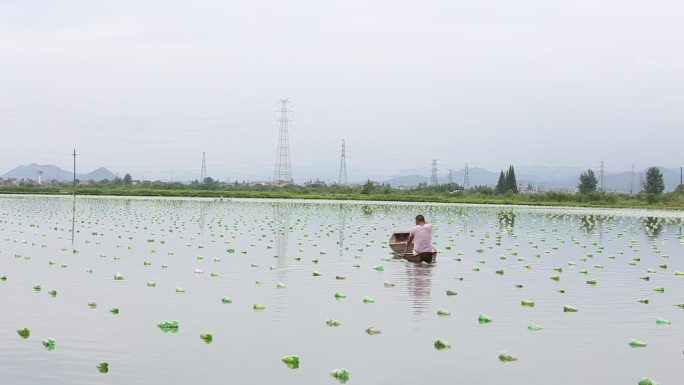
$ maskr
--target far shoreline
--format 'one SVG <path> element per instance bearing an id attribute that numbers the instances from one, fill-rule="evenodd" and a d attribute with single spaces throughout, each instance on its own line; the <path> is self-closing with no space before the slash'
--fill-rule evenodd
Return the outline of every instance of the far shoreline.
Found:
<path id="1" fill-rule="evenodd" d="M 650 205 L 640 201 L 621 201 L 615 204 L 590 202 L 538 201 L 522 201 L 516 196 L 472 197 L 468 196 L 454 197 L 428 196 L 384 196 L 380 194 L 363 195 L 357 194 L 295 194 L 285 191 L 280 192 L 268 191 L 237 191 L 215 190 L 168 190 L 126 189 L 103 191 L 85 188 L 77 190 L 76 195 L 80 197 L 111 197 L 124 198 L 128 197 L 167 198 L 249 199 L 262 200 L 325 201 L 369 203 L 399 203 L 465 205 L 492 207 L 503 206 L 507 207 L 546 208 L 617 209 L 629 209 L 671 211 L 679 212 L 684 211 L 684 207 L 661 204 L 654 204 Z M 63 190 L 49 190 L 35 189 L 34 191 L 1 189 L 0 196 L 54 196 L 71 197 L 74 193 Z"/>

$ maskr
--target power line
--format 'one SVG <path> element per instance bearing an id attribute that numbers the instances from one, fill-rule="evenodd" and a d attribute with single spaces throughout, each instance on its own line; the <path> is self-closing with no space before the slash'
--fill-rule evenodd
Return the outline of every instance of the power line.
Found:
<path id="1" fill-rule="evenodd" d="M 273 181 L 277 184 L 287 184 L 293 182 L 291 167 L 288 131 L 290 123 L 289 119 L 287 105 L 290 101 L 287 99 L 281 99 L 280 118 L 278 122 L 279 129 L 278 144 L 276 154 L 275 168 Z"/>
<path id="2" fill-rule="evenodd" d="M 338 183 L 339 185 L 348 186 L 347 172 L 346 157 L 346 153 L 345 140 L 343 139 L 342 141 L 340 165 Z"/>

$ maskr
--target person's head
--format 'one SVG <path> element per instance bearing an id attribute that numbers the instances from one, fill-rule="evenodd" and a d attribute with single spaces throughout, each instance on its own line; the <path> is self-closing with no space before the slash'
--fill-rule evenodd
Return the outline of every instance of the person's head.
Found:
<path id="1" fill-rule="evenodd" d="M 425 223 L 425 219 L 423 215 L 417 215 L 415 219 L 416 225 L 426 224 Z"/>

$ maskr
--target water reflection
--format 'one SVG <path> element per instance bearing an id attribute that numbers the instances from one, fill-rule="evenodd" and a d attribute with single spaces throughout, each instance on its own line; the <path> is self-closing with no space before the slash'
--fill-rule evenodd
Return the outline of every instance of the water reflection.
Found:
<path id="1" fill-rule="evenodd" d="M 421 315 L 427 311 L 429 312 L 431 308 L 430 296 L 432 283 L 432 266 L 428 265 L 411 263 L 406 263 L 407 285 L 406 285 L 412 300 L 412 308 L 414 315 L 418 316 Z"/>
<path id="2" fill-rule="evenodd" d="M 652 239 L 657 239 L 660 234 L 662 230 L 662 222 L 661 218 L 653 217 L 645 217 L 644 220 L 644 229 L 647 236 Z"/>
<path id="3" fill-rule="evenodd" d="M 339 218 L 338 229 L 339 237 L 338 241 L 339 249 L 339 256 L 343 256 L 344 254 L 345 226 L 346 228 L 346 216 L 344 210 L 343 205 L 340 204 L 338 214 L 339 212 Z"/>
<path id="4" fill-rule="evenodd" d="M 209 202 L 200 202 L 200 218 L 199 222 L 200 228 L 200 234 L 203 239 L 204 233 L 205 225 L 207 209 L 210 204 Z"/>
<path id="5" fill-rule="evenodd" d="M 273 215 L 274 221 L 273 225 L 274 233 L 274 244 L 276 255 L 274 255 L 280 259 L 287 256 L 287 251 L 290 222 L 290 213 L 288 207 L 276 203 L 273 207 Z"/>
<path id="6" fill-rule="evenodd" d="M 513 210 L 507 209 L 503 209 L 497 212 L 497 218 L 499 222 L 501 229 L 505 228 L 508 234 L 512 235 L 514 229 L 516 214 Z"/>
<path id="7" fill-rule="evenodd" d="M 598 217 L 594 215 L 581 215 L 579 219 L 580 222 L 579 227 L 584 230 L 588 233 L 590 233 L 594 230 Z"/>
<path id="8" fill-rule="evenodd" d="M 71 241 L 72 249 L 73 249 L 75 237 L 75 217 L 76 199 L 75 194 L 74 194 L 72 206 L 71 231 Z"/>

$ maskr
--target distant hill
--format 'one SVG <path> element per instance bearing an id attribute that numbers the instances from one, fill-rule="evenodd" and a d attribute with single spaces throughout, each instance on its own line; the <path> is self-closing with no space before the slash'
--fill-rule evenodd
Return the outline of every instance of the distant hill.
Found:
<path id="1" fill-rule="evenodd" d="M 54 165 L 41 165 L 33 163 L 28 165 L 20 165 L 9 171 L 1 175 L 0 178 L 8 179 L 9 178 L 26 179 L 35 180 L 39 171 L 43 171 L 42 180 L 51 180 L 68 181 L 73 179 L 73 173 L 69 171 L 60 168 Z M 77 179 L 82 180 L 94 180 L 98 181 L 106 179 L 112 180 L 117 176 L 105 168 L 102 167 L 85 174 L 76 174 Z"/>
<path id="2" fill-rule="evenodd" d="M 86 174 L 81 175 L 77 174 L 77 178 L 85 180 L 93 180 L 98 181 L 105 180 L 113 180 L 117 176 L 103 166 L 97 169 Z"/>

